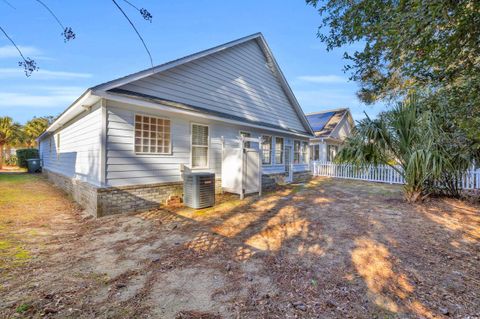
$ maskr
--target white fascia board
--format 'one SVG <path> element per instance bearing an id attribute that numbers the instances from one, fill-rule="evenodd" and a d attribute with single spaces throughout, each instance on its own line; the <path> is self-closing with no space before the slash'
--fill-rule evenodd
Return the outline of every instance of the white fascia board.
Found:
<path id="1" fill-rule="evenodd" d="M 339 139 L 331 137 L 323 137 L 321 138 L 314 138 L 310 139 L 310 143 L 314 143 L 314 144 L 318 143 L 333 142 L 338 143 L 342 143 L 343 141 Z"/>
<path id="2" fill-rule="evenodd" d="M 341 118 L 336 125 L 334 129 L 332 129 L 328 137 L 328 138 L 337 139 L 337 138 L 332 136 L 334 132 L 335 132 L 339 129 L 340 125 L 346 116 L 348 116 L 348 111 L 344 113 Z"/>
<path id="3" fill-rule="evenodd" d="M 311 138 L 310 135 L 292 132 L 285 130 L 277 129 L 260 125 L 229 119 L 223 117 L 212 115 L 186 110 L 184 110 L 161 104 L 137 99 L 121 96 L 106 92 L 100 91 L 93 91 L 93 95 L 109 100 L 129 104 L 141 106 L 146 108 L 180 114 L 190 116 L 208 119 L 242 126 L 246 126 L 274 132 L 279 132 L 285 134 L 293 135 L 306 138 Z"/>
<path id="4" fill-rule="evenodd" d="M 309 115 L 314 115 L 326 113 L 331 112 L 345 111 L 349 111 L 349 108 L 345 108 L 341 107 L 343 108 L 328 109 L 320 111 L 310 112 L 311 113 L 306 113 L 307 117 Z"/>
<path id="5" fill-rule="evenodd" d="M 83 112 L 85 110 L 84 106 L 90 106 L 97 102 L 100 98 L 92 94 L 92 92 L 89 88 L 57 118 L 36 140 L 39 140 L 48 133 L 53 132 L 60 128 L 72 119 Z"/>

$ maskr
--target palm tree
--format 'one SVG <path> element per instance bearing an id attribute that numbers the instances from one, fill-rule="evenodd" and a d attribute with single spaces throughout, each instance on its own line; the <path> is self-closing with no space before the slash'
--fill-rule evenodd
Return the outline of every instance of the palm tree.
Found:
<path id="1" fill-rule="evenodd" d="M 36 146 L 36 138 L 38 138 L 46 129 L 49 125 L 49 118 L 45 117 L 34 117 L 34 118 L 26 123 L 24 127 L 25 142 L 28 147 L 31 147 Z"/>
<path id="2" fill-rule="evenodd" d="M 3 150 L 4 146 L 12 143 L 17 140 L 20 134 L 21 130 L 21 126 L 17 123 L 13 122 L 12 118 L 8 117 L 0 117 L 0 170 L 3 166 Z"/>
<path id="3" fill-rule="evenodd" d="M 452 149 L 448 142 L 448 134 L 442 130 L 441 118 L 431 111 L 421 107 L 419 101 L 415 96 L 411 96 L 391 110 L 381 114 L 375 119 L 367 118 L 359 122 L 351 138 L 347 139 L 345 145 L 340 151 L 335 160 L 339 162 L 345 162 L 354 164 L 358 167 L 382 164 L 389 165 L 404 177 L 405 181 L 404 191 L 406 200 L 412 202 L 424 199 L 430 192 L 430 188 L 448 172 L 461 172 L 468 167 L 470 162 L 467 158 L 459 157 L 452 153 Z"/>

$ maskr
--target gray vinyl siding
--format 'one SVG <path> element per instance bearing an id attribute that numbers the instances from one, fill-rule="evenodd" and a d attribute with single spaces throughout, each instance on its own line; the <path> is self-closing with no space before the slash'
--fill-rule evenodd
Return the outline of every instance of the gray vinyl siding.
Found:
<path id="1" fill-rule="evenodd" d="M 343 140 L 349 136 L 351 131 L 351 127 L 349 122 L 348 120 L 348 116 L 344 116 L 342 119 L 332 132 L 331 137 Z"/>
<path id="2" fill-rule="evenodd" d="M 263 122 L 300 131 L 306 131 L 296 112 L 272 70 L 269 66 L 263 52 L 254 39 L 219 52 L 122 86 L 120 88 L 169 100 L 205 108 L 255 121 Z"/>
<path id="3" fill-rule="evenodd" d="M 100 177 L 101 119 L 101 108 L 97 105 L 88 112 L 83 113 L 75 118 L 62 128 L 49 135 L 41 139 L 39 147 L 40 153 L 44 168 L 63 175 L 69 177 L 86 181 L 99 186 Z M 60 134 L 60 145 L 58 153 L 57 152 L 57 134 Z"/>
<path id="4" fill-rule="evenodd" d="M 210 138 L 209 151 L 209 166 L 207 170 L 215 173 L 217 178 L 221 178 L 222 140 L 223 135 L 226 148 L 239 147 L 238 140 L 240 130 L 251 132 L 253 138 L 263 134 L 284 137 L 287 143 L 293 144 L 293 137 L 288 135 L 248 128 L 227 123 L 180 115 L 169 112 L 157 111 L 127 104 L 108 101 L 107 106 L 106 182 L 107 186 L 121 186 L 156 183 L 182 182 L 182 175 L 180 169 L 181 163 L 190 168 L 191 145 L 190 141 L 191 123 L 208 125 Z M 171 122 L 172 149 L 170 154 L 166 155 L 146 154 L 136 154 L 134 150 L 134 122 L 135 114 L 140 114 L 168 118 Z M 263 168 L 264 173 L 273 173 L 285 171 L 284 165 L 270 165 Z M 307 164 L 294 165 L 294 171 L 301 171 L 309 169 Z M 272 159 L 276 155 L 273 150 Z"/>

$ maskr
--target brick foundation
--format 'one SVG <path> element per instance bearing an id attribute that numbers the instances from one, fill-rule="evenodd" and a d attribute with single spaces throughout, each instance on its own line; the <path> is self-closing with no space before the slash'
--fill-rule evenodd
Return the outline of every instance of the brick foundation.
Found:
<path id="1" fill-rule="evenodd" d="M 285 178 L 286 180 L 286 176 L 285 173 L 277 173 L 275 174 L 266 174 L 262 175 L 262 191 L 271 191 L 275 189 L 278 185 L 281 185 L 286 183 Z"/>
<path id="2" fill-rule="evenodd" d="M 303 171 L 301 172 L 294 172 L 293 175 L 293 182 L 296 183 L 304 183 L 310 181 L 311 177 L 312 179 L 312 175 L 311 171 Z"/>
<path id="3" fill-rule="evenodd" d="M 97 217 L 115 214 L 139 211 L 145 211 L 151 209 L 158 208 L 161 204 L 165 204 L 166 200 L 173 195 L 182 196 L 183 192 L 183 183 L 169 183 L 167 184 L 135 185 L 135 186 L 116 187 L 100 188 L 97 190 L 98 194 L 98 206 Z"/>
<path id="4" fill-rule="evenodd" d="M 282 185 L 286 184 L 286 173 L 276 173 L 274 174 L 266 174 L 262 175 L 262 189 L 265 191 L 269 191 L 274 190 L 278 185 Z M 311 179 L 312 175 L 310 171 L 303 171 L 301 172 L 294 172 L 292 178 L 294 183 L 303 183 L 308 181 Z"/>
<path id="5" fill-rule="evenodd" d="M 43 174 L 57 186 L 72 196 L 74 200 L 78 203 L 90 214 L 96 217 L 100 217 L 115 214 L 147 210 L 157 208 L 165 203 L 170 196 L 183 196 L 183 182 L 140 185 L 117 187 L 110 187 L 100 188 L 86 182 L 71 178 L 43 169 Z M 263 191 L 270 191 L 275 189 L 279 185 L 285 184 L 285 173 L 262 175 L 262 187 Z M 293 172 L 293 182 L 307 182 L 311 177 L 311 171 L 305 171 L 303 172 Z M 216 179 L 215 191 L 217 194 L 222 192 L 221 183 L 221 179 Z"/>
<path id="6" fill-rule="evenodd" d="M 43 169 L 44 175 L 57 186 L 66 192 L 90 214 L 96 217 L 100 217 L 115 214 L 147 210 L 157 208 L 161 205 L 165 204 L 170 196 L 183 196 L 183 182 L 140 185 L 117 187 L 109 187 L 99 188 L 89 183 L 74 179 Z M 215 193 L 221 193 L 221 180 L 217 178 L 215 188 Z"/>
<path id="7" fill-rule="evenodd" d="M 67 193 L 90 214 L 97 216 L 97 188 L 90 183 L 67 177 L 63 175 L 50 171 L 43 169 L 42 174 L 48 178 L 55 185 L 63 190 Z"/>

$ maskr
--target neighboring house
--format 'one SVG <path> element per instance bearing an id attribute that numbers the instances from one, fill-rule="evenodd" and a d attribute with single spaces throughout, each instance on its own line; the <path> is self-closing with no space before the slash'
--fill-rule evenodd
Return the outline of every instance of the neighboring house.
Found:
<path id="1" fill-rule="evenodd" d="M 347 108 L 340 108 L 342 109 L 328 110 L 320 112 L 310 113 L 306 115 L 312 129 L 313 129 L 315 137 L 310 140 L 310 159 L 314 161 L 332 161 L 337 153 L 340 146 L 346 138 L 350 135 L 351 131 L 354 126 L 354 122 L 349 109 Z"/>
<path id="2" fill-rule="evenodd" d="M 77 201 L 94 215 L 99 216 L 115 213 L 142 210 L 156 207 L 173 194 L 182 195 L 182 172 L 186 170 L 214 172 L 221 180 L 222 152 L 228 147 L 239 147 L 240 135 L 263 139 L 262 150 L 263 157 L 262 174 L 264 186 L 280 181 L 301 180 L 309 176 L 308 142 L 313 133 L 303 112 L 273 56 L 262 34 L 258 33 L 87 89 L 39 138 L 40 152 L 43 163 L 43 171 L 58 185 L 70 192 Z"/>

